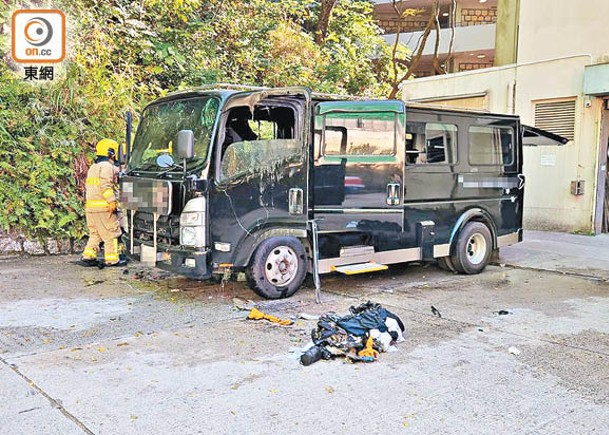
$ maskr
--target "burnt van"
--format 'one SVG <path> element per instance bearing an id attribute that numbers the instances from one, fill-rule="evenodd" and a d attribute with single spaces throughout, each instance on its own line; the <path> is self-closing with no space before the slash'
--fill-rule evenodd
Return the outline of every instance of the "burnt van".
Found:
<path id="1" fill-rule="evenodd" d="M 350 274 L 386 269 L 389 264 L 432 261 L 453 272 L 475 274 L 484 270 L 494 250 L 522 241 L 523 200 L 525 181 L 522 171 L 522 138 L 564 142 L 563 138 L 521 125 L 518 116 L 443 109 L 391 100 L 368 100 L 317 95 L 305 88 L 243 89 L 232 87 L 218 90 L 205 88 L 178 92 L 159 99 L 144 109 L 127 161 L 127 171 L 121 179 L 121 202 L 129 225 L 123 240 L 131 257 L 155 264 L 159 268 L 200 280 L 223 277 L 243 271 L 253 291 L 266 298 L 286 298 L 297 292 L 307 273 L 320 274 L 339 272 Z"/>

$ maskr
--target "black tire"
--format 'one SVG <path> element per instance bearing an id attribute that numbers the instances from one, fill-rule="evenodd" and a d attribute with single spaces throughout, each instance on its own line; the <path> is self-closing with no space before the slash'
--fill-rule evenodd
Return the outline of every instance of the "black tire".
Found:
<path id="1" fill-rule="evenodd" d="M 437 262 L 439 267 L 444 270 L 447 271 L 454 273 L 458 273 L 458 271 L 455 267 L 452 261 L 450 256 L 445 256 L 447 257 L 441 257 L 437 258 Z"/>
<path id="2" fill-rule="evenodd" d="M 247 269 L 246 274 L 249 286 L 259 295 L 268 299 L 277 299 L 290 297 L 299 289 L 303 282 L 307 272 L 307 258 L 305 248 L 298 239 L 291 237 L 273 237 L 262 242 L 258 247 Z"/>
<path id="3" fill-rule="evenodd" d="M 455 246 L 454 252 L 451 256 L 452 263 L 457 270 L 466 274 L 477 274 L 484 270 L 490 259 L 493 247 L 492 235 L 487 225 L 480 222 L 469 222 L 464 227 L 459 234 L 457 242 Z"/>

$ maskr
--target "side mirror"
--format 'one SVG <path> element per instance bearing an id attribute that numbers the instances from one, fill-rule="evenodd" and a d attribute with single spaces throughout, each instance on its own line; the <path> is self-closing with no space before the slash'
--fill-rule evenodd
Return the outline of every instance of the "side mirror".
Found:
<path id="1" fill-rule="evenodd" d="M 177 157 L 181 159 L 185 159 L 187 160 L 194 157 L 194 134 L 192 130 L 180 130 L 177 135 Z"/>

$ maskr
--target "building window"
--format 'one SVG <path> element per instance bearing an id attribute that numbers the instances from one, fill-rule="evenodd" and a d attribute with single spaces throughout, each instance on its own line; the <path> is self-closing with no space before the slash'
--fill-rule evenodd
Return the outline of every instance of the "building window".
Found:
<path id="1" fill-rule="evenodd" d="M 535 103 L 535 127 L 539 128 L 564 137 L 570 140 L 574 140 L 576 100 L 571 98 L 571 100 L 539 102 Z"/>
<path id="2" fill-rule="evenodd" d="M 459 72 L 475 70 L 494 67 L 493 66 L 493 62 L 482 63 L 468 62 L 459 62 L 459 66 L 458 68 Z"/>
<path id="3" fill-rule="evenodd" d="M 461 21 L 460 25 L 465 26 L 479 25 L 496 23 L 497 19 L 497 13 L 496 9 L 484 9 L 466 8 L 462 8 L 461 11 Z"/>
<path id="4" fill-rule="evenodd" d="M 471 126 L 469 129 L 469 141 L 470 145 L 469 156 L 469 162 L 473 165 L 509 165 L 513 163 L 514 149 L 514 133 L 512 128 L 499 126 Z"/>
<path id="5" fill-rule="evenodd" d="M 416 122 L 407 123 L 406 133 L 406 163 L 415 165 L 428 164 L 454 164 L 456 161 L 456 147 L 457 129 L 456 125 L 448 124 Z"/>

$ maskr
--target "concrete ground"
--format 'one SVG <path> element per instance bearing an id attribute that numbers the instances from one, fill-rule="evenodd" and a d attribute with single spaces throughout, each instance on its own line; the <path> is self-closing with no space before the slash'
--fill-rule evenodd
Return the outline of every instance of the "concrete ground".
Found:
<path id="1" fill-rule="evenodd" d="M 179 434 L 287 433 L 388 434 L 570 434 L 609 433 L 609 286 L 601 263 L 609 248 L 595 238 L 568 240 L 530 233 L 525 243 L 502 250 L 499 264 L 476 276 L 454 276 L 433 266 L 396 266 L 385 272 L 355 277 L 323 276 L 323 304 L 315 304 L 313 290 L 305 287 L 288 300 L 264 301 L 253 294 L 243 283 L 209 284 L 173 277 L 150 281 L 151 271 L 138 280 L 138 266 L 121 269 L 84 269 L 70 263 L 75 257 L 0 258 L 0 434 Z M 297 361 L 316 321 L 297 319 L 300 313 L 319 314 L 332 310 L 345 314 L 350 306 L 369 300 L 379 302 L 405 320 L 408 336 L 395 352 L 383 353 L 375 364 L 349 364 L 339 358 L 304 367 Z M 291 328 L 245 319 L 247 312 L 235 309 L 232 298 L 253 299 L 263 311 L 297 320 Z M 584 255 L 600 262 L 587 269 L 568 259 Z M 442 318 L 432 315 L 431 304 L 440 311 Z"/>

